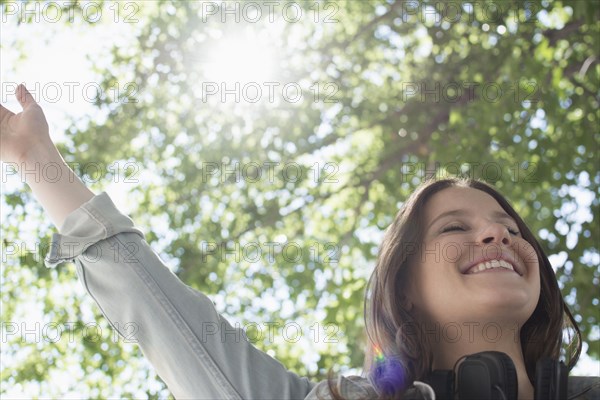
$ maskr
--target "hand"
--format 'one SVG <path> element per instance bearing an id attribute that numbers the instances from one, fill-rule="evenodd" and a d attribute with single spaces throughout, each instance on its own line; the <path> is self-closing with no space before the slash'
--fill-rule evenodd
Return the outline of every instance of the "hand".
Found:
<path id="1" fill-rule="evenodd" d="M 28 170 L 36 172 L 23 175 L 24 180 L 31 188 L 34 195 L 40 202 L 56 226 L 60 228 L 69 214 L 96 195 L 86 187 L 65 162 L 50 137 L 47 121 L 41 108 L 23 85 L 18 85 L 16 94 L 18 100 L 23 109 L 21 113 L 15 114 L 4 107 L 0 104 L 0 161 L 16 163 L 19 170 L 24 163 Z M 38 163 L 46 165 L 51 163 L 58 168 L 58 174 L 50 180 L 40 173 L 40 168 L 31 169 L 33 165 Z"/>
<path id="2" fill-rule="evenodd" d="M 34 149 L 38 149 L 42 146 L 54 146 L 49 135 L 49 130 L 47 122 L 41 107 L 37 104 L 30 92 L 26 89 L 24 85 L 20 84 L 17 88 L 16 97 L 23 109 L 21 113 L 15 114 L 0 104 L 0 161 L 18 163 L 28 162 L 36 160 L 28 160 L 28 156 Z"/>

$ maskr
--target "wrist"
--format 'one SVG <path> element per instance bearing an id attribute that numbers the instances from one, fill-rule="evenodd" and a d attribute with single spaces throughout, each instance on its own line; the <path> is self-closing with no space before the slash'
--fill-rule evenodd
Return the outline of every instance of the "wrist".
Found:
<path id="1" fill-rule="evenodd" d="M 32 188 L 37 185 L 46 181 L 50 183 L 56 183 L 63 178 L 73 182 L 73 177 L 71 177 L 72 171 L 64 160 L 56 147 L 53 143 L 45 144 L 39 143 L 30 148 L 22 156 L 17 168 L 20 170 L 20 175 L 23 181 Z"/>
<path id="2" fill-rule="evenodd" d="M 41 163 L 63 161 L 61 156 L 53 142 L 49 141 L 41 141 L 34 144 L 25 151 L 21 156 L 19 162 L 19 166 L 33 166 L 37 163 Z"/>

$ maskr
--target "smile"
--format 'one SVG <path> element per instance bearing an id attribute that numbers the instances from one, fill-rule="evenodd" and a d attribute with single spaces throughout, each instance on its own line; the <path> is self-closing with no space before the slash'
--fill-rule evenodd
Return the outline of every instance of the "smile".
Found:
<path id="1" fill-rule="evenodd" d="M 474 274 L 489 270 L 496 269 L 504 269 L 516 272 L 514 268 L 511 264 L 504 260 L 492 260 L 477 264 L 469 269 L 466 273 L 469 274 Z"/>

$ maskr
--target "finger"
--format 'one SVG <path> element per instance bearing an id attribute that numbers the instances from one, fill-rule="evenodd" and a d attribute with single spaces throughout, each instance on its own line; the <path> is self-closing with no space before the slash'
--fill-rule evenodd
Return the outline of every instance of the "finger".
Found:
<path id="1" fill-rule="evenodd" d="M 1 104 L 0 106 L 0 122 L 2 122 L 6 121 L 11 117 L 15 114 L 3 106 Z"/>
<path id="2" fill-rule="evenodd" d="M 28 91 L 24 85 L 25 84 L 19 84 L 17 88 L 17 98 L 19 102 L 23 108 L 24 109 L 32 105 L 33 105 L 37 104 L 30 92 Z"/>

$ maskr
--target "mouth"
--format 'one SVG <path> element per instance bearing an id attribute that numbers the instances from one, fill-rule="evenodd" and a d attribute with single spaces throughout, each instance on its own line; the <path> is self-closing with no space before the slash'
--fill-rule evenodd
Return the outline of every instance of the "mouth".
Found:
<path id="1" fill-rule="evenodd" d="M 477 263 L 466 270 L 463 274 L 478 274 L 484 272 L 494 271 L 501 272 L 513 272 L 521 276 L 522 276 L 512 263 L 502 259 L 496 259 L 484 261 Z"/>

